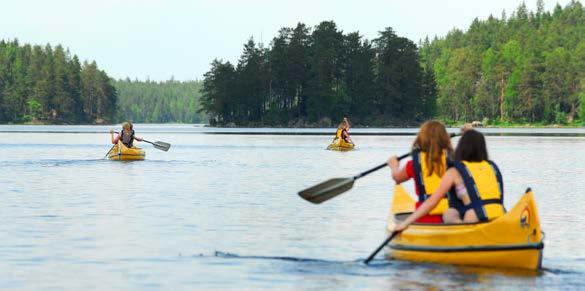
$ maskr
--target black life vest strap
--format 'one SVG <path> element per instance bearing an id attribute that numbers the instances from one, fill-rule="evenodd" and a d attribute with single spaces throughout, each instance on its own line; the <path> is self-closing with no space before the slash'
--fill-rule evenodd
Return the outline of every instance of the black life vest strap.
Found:
<path id="1" fill-rule="evenodd" d="M 475 182 L 469 172 L 467 167 L 460 161 L 454 161 L 454 167 L 457 169 L 461 176 L 471 201 L 469 205 L 464 208 L 469 209 L 474 209 L 479 220 L 482 221 L 489 221 L 485 213 L 483 205 L 484 204 L 479 195 L 479 191 L 477 190 Z"/>
<path id="2" fill-rule="evenodd" d="M 503 204 L 502 200 L 500 199 L 488 199 L 486 200 L 482 200 L 482 204 L 484 205 L 491 204 Z M 466 211 L 470 209 L 473 209 L 473 204 L 470 204 L 466 206 L 463 206 L 463 209 Z"/>
<path id="3" fill-rule="evenodd" d="M 412 155 L 413 167 L 415 178 L 415 182 L 419 191 L 418 195 L 419 201 L 421 203 L 425 201 L 427 197 L 426 192 L 427 194 L 426 189 L 424 183 L 422 175 L 423 175 L 422 170 L 422 168 L 420 158 L 420 150 L 416 149 L 412 151 Z"/>
<path id="4" fill-rule="evenodd" d="M 493 161 L 489 160 L 488 160 L 496 176 L 497 181 L 499 185 L 501 199 L 498 199 L 502 202 L 500 202 L 502 205 L 503 207 L 504 199 L 504 188 L 503 179 L 500 171 L 496 164 Z"/>

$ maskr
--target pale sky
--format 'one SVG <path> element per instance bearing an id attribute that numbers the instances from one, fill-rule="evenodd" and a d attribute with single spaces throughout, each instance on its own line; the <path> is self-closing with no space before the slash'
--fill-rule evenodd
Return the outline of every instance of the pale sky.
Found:
<path id="1" fill-rule="evenodd" d="M 165 80 L 173 76 L 178 80 L 201 79 L 214 58 L 227 60 L 236 63 L 248 38 L 252 36 L 268 45 L 281 27 L 294 27 L 300 21 L 311 27 L 325 20 L 333 20 L 344 33 L 358 31 L 368 39 L 376 38 L 378 31 L 390 26 L 401 36 L 407 37 L 417 43 L 426 36 L 443 36 L 453 28 L 466 29 L 475 17 L 485 20 L 490 14 L 499 17 L 504 9 L 508 15 L 519 6 L 522 0 L 363 0 L 357 1 L 335 0 L 263 0 L 231 1 L 225 0 L 205 1 L 169 0 L 7 0 L 0 5 L 0 39 L 18 38 L 21 43 L 62 45 L 84 60 L 93 60 L 112 77 L 137 79 Z M 564 6 L 571 0 L 545 1 L 546 10 L 552 10 L 557 2 Z M 536 10 L 536 0 L 525 2 L 529 10 Z"/>

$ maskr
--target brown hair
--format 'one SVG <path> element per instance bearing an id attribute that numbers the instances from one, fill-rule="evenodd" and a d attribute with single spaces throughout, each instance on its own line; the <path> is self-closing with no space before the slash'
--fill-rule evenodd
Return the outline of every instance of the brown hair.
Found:
<path id="1" fill-rule="evenodd" d="M 125 129 L 127 129 L 132 130 L 133 128 L 133 126 L 131 122 L 130 121 L 126 121 L 128 122 L 124 122 L 122 125 L 122 128 Z"/>
<path id="2" fill-rule="evenodd" d="M 460 139 L 454 154 L 454 159 L 459 161 L 480 162 L 489 159 L 485 139 L 483 134 L 475 130 L 466 131 Z"/>
<path id="3" fill-rule="evenodd" d="M 413 149 L 418 149 L 421 151 L 426 153 L 426 164 L 429 165 L 427 175 L 429 176 L 434 173 L 440 176 L 444 175 L 446 168 L 443 163 L 442 156 L 444 151 L 447 151 L 447 155 L 450 156 L 453 150 L 450 137 L 443 124 L 437 121 L 432 120 L 423 123 L 417 136 L 413 144 Z"/>

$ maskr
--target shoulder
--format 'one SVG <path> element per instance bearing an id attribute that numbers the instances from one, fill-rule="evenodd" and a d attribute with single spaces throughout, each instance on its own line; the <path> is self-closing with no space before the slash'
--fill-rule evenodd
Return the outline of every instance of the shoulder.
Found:
<path id="1" fill-rule="evenodd" d="M 444 177 L 455 178 L 459 177 L 460 176 L 459 172 L 456 167 L 452 167 L 448 169 L 445 174 Z"/>

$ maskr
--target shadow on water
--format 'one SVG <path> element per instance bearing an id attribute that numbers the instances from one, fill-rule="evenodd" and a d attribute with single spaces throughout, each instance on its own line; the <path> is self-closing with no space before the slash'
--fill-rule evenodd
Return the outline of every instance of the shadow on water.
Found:
<path id="1" fill-rule="evenodd" d="M 430 288 L 449 289 L 497 287 L 531 288 L 535 287 L 556 288 L 562 286 L 582 286 L 581 279 L 585 274 L 578 272 L 552 268 L 547 268 L 537 271 L 514 269 L 475 267 L 429 264 L 383 259 L 375 259 L 368 265 L 364 264 L 364 259 L 348 261 L 329 260 L 299 257 L 280 256 L 244 255 L 217 251 L 212 255 L 197 255 L 192 257 L 213 258 L 232 260 L 241 260 L 240 264 L 250 265 L 255 264 L 260 271 L 283 273 L 303 276 L 303 278 L 341 278 L 348 276 L 370 280 L 386 280 L 382 282 L 391 282 L 392 287 L 409 289 L 414 288 Z M 223 264 L 222 262 L 215 261 L 210 264 Z"/>
<path id="2" fill-rule="evenodd" d="M 403 270 L 417 270 L 425 272 L 431 271 L 437 275 L 443 274 L 482 275 L 501 275 L 519 277 L 536 277 L 544 275 L 548 273 L 555 274 L 579 274 L 577 272 L 555 269 L 543 269 L 538 271 L 515 269 L 457 266 L 420 263 L 383 259 L 375 259 L 366 265 L 364 259 L 360 259 L 349 261 L 329 260 L 310 258 L 283 256 L 240 255 L 228 252 L 216 251 L 212 257 L 227 259 L 256 260 L 279 261 L 291 262 L 310 265 L 318 265 L 321 267 L 327 267 L 329 271 L 341 270 L 339 268 L 347 268 L 344 272 L 358 269 L 375 271 L 380 270 L 394 270 L 398 269 Z M 371 276 L 377 274 L 369 272 L 367 273 L 354 273 L 357 275 Z M 201 254 L 196 257 L 211 257 Z M 324 269 L 320 269 L 319 272 L 328 272 Z M 388 273 L 383 274 L 388 276 Z"/>

